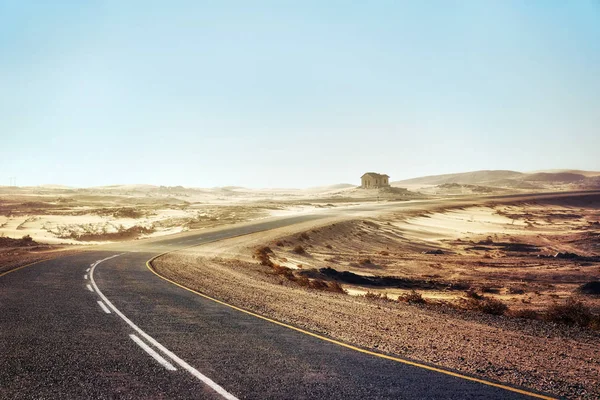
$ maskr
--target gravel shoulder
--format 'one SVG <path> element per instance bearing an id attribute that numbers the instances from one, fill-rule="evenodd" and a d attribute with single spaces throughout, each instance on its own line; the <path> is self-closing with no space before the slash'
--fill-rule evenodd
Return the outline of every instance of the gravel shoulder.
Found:
<path id="1" fill-rule="evenodd" d="M 331 222 L 321 221 L 318 226 L 313 222 L 225 240 L 162 256 L 152 263 L 159 274 L 179 283 L 224 301 L 274 319 L 335 338 L 348 343 L 508 383 L 532 388 L 568 398 L 600 398 L 600 350 L 598 333 L 573 327 L 563 327 L 541 321 L 531 321 L 450 309 L 428 305 L 420 306 L 319 291 L 303 288 L 273 273 L 270 267 L 260 265 L 253 257 L 254 248 L 281 237 L 326 225 Z"/>

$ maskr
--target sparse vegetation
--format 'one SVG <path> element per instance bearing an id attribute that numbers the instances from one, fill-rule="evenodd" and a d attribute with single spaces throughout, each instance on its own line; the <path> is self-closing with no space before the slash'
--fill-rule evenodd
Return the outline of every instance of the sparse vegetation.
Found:
<path id="1" fill-rule="evenodd" d="M 510 316 L 516 318 L 527 319 L 536 320 L 541 318 L 540 314 L 535 310 L 531 309 L 522 309 L 520 310 L 515 310 L 510 312 Z"/>
<path id="2" fill-rule="evenodd" d="M 153 233 L 156 229 L 152 226 L 147 227 L 137 225 L 127 228 L 122 225 L 120 225 L 113 230 L 109 231 L 109 226 L 105 224 L 101 225 L 93 224 L 86 224 L 82 225 L 76 226 L 57 227 L 55 230 L 57 238 L 72 239 L 83 242 L 90 241 L 116 241 L 136 239 L 140 236 Z"/>
<path id="3" fill-rule="evenodd" d="M 259 259 L 261 265 L 271 266 L 273 267 L 274 265 L 270 259 L 270 254 L 274 254 L 270 247 L 266 246 L 264 246 L 257 249 L 256 249 L 255 253 L 255 257 Z"/>
<path id="4" fill-rule="evenodd" d="M 311 279 L 301 274 L 295 274 L 293 270 L 273 263 L 269 260 L 272 271 L 275 274 L 283 277 L 289 281 L 293 282 L 298 285 L 306 288 L 318 290 L 345 294 L 346 292 L 338 282 L 334 281 L 327 281 L 319 279 Z"/>
<path id="5" fill-rule="evenodd" d="M 138 219 L 144 216 L 144 212 L 143 212 L 136 208 L 132 208 L 128 207 L 130 208 L 119 208 L 113 211 L 112 214 L 115 218 L 127 218 Z"/>
<path id="6" fill-rule="evenodd" d="M 486 298 L 478 295 L 478 297 L 471 297 L 467 298 L 464 302 L 466 309 L 474 310 L 493 315 L 504 315 L 508 308 L 506 304 L 499 300 L 494 298 Z"/>
<path id="7" fill-rule="evenodd" d="M 362 296 L 365 298 L 370 300 L 383 301 L 389 301 L 391 300 L 387 295 L 386 293 L 380 293 L 368 291 Z"/>
<path id="8" fill-rule="evenodd" d="M 0 247 L 25 247 L 34 246 L 38 244 L 32 239 L 30 235 L 24 235 L 22 238 L 18 239 L 11 238 L 2 236 L 0 236 Z"/>
<path id="9" fill-rule="evenodd" d="M 306 252 L 305 248 L 301 245 L 298 245 L 294 247 L 293 252 L 297 254 L 302 255 L 306 254 Z"/>
<path id="10" fill-rule="evenodd" d="M 470 299 L 479 300 L 483 299 L 483 296 L 476 293 L 475 290 L 469 289 L 471 290 L 466 291 L 465 293 L 466 297 Z"/>
<path id="11" fill-rule="evenodd" d="M 578 325 L 584 327 L 598 327 L 600 324 L 600 316 L 592 314 L 591 310 L 583 303 L 570 296 L 563 304 L 555 303 L 549 306 L 544 315 L 544 319 L 548 321 L 568 325 Z"/>
<path id="12" fill-rule="evenodd" d="M 414 290 L 404 295 L 400 295 L 398 298 L 399 303 L 400 302 L 405 302 L 411 304 L 425 304 L 426 300 L 422 297 L 422 295 Z"/>
<path id="13" fill-rule="evenodd" d="M 299 240 L 303 241 L 308 240 L 310 239 L 309 235 L 305 232 L 304 232 L 299 235 Z"/>

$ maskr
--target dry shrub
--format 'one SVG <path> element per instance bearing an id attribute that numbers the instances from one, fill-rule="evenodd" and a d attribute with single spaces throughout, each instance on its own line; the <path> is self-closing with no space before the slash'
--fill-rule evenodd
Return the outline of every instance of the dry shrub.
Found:
<path id="1" fill-rule="evenodd" d="M 327 283 L 327 290 L 331 292 L 338 293 L 346 294 L 347 293 L 345 289 L 343 289 L 342 285 L 335 281 L 330 281 L 328 282 Z"/>
<path id="2" fill-rule="evenodd" d="M 311 287 L 311 280 L 308 278 L 302 275 L 296 275 L 292 274 L 293 278 L 290 280 L 292 280 L 298 284 L 300 286 L 307 287 Z"/>
<path id="3" fill-rule="evenodd" d="M 485 313 L 495 315 L 502 315 L 508 310 L 508 306 L 504 303 L 498 299 L 488 298 L 480 302 L 480 310 Z"/>
<path id="4" fill-rule="evenodd" d="M 475 292 L 475 291 L 471 289 L 467 291 L 466 290 L 465 294 L 467 298 L 472 299 L 479 300 L 483 299 L 483 296 L 480 295 Z"/>
<path id="5" fill-rule="evenodd" d="M 369 259 L 364 259 L 360 261 L 360 264 L 365 265 L 373 264 L 371 263 L 373 262 Z"/>
<path id="6" fill-rule="evenodd" d="M 381 299 L 381 294 L 373 292 L 368 292 L 363 295 L 364 298 L 372 300 L 377 300 Z"/>
<path id="7" fill-rule="evenodd" d="M 300 234 L 299 239 L 299 240 L 303 241 L 304 240 L 309 240 L 309 235 L 305 232 L 304 232 Z"/>
<path id="8" fill-rule="evenodd" d="M 2 236 L 0 238 L 0 247 L 24 247 L 37 245 L 38 243 L 33 240 L 30 235 L 26 235 L 19 239 L 15 239 Z"/>
<path id="9" fill-rule="evenodd" d="M 381 251 L 380 254 L 380 255 L 387 256 L 389 255 L 389 252 L 385 251 Z"/>
<path id="10" fill-rule="evenodd" d="M 567 301 L 563 304 L 554 303 L 548 307 L 545 313 L 545 318 L 547 321 L 565 324 L 568 325 L 573 325 L 588 326 L 597 317 L 593 315 L 588 307 L 580 301 L 578 301 L 571 297 L 566 300 Z"/>
<path id="11" fill-rule="evenodd" d="M 532 309 L 520 309 L 522 310 L 517 310 L 511 311 L 510 316 L 512 317 L 524 319 L 528 319 L 535 320 L 540 319 L 540 316 L 538 312 Z"/>
<path id="12" fill-rule="evenodd" d="M 143 212 L 135 208 L 119 208 L 113 212 L 113 216 L 116 218 L 127 218 L 138 219 L 144 216 Z"/>
<path id="13" fill-rule="evenodd" d="M 325 247 L 329 249 L 332 249 L 333 248 L 331 244 L 327 244 Z"/>
<path id="14" fill-rule="evenodd" d="M 299 245 L 298 244 L 295 248 L 294 246 L 293 252 L 297 254 L 306 254 L 306 251 L 303 246 Z"/>
<path id="15" fill-rule="evenodd" d="M 255 254 L 256 258 L 258 258 L 262 266 L 263 265 L 269 266 L 273 267 L 274 265 L 270 259 L 270 254 L 273 254 L 273 252 L 268 246 L 264 246 L 255 250 Z"/>
<path id="16" fill-rule="evenodd" d="M 66 236 L 62 235 L 61 238 L 69 238 L 81 241 L 92 241 L 115 240 L 115 241 L 122 240 L 129 240 L 137 238 L 142 235 L 154 233 L 155 229 L 153 226 L 149 227 L 139 226 L 138 225 L 126 228 L 122 225 L 120 225 L 117 232 L 107 232 L 105 231 L 101 232 L 95 231 L 89 226 L 85 226 L 86 232 L 72 232 Z"/>
<path id="17" fill-rule="evenodd" d="M 309 287 L 313 289 L 320 290 L 326 290 L 327 288 L 327 284 L 325 281 L 316 279 L 314 279 L 309 282 Z"/>
<path id="18" fill-rule="evenodd" d="M 422 297 L 422 295 L 414 290 L 413 289 L 410 293 L 399 296 L 398 299 L 399 302 L 405 302 L 411 304 L 425 304 L 426 300 Z"/>
<path id="19" fill-rule="evenodd" d="M 312 289 L 345 294 L 347 293 L 339 283 L 334 281 L 326 281 L 319 279 L 310 279 L 301 274 L 294 274 L 292 269 L 272 263 L 271 264 L 273 274 L 281 276 L 290 281 L 295 283 L 300 286 Z"/>
<path id="20" fill-rule="evenodd" d="M 284 242 L 282 241 L 277 241 L 276 244 L 277 246 L 282 247 L 284 246 Z"/>
<path id="21" fill-rule="evenodd" d="M 281 266 L 280 265 L 271 263 L 271 266 L 274 274 L 283 276 L 287 279 L 292 281 L 296 279 L 291 269 Z"/>
<path id="22" fill-rule="evenodd" d="M 525 292 L 525 290 L 521 288 L 513 287 L 509 287 L 508 292 L 508 293 L 513 294 L 524 294 Z"/>
<path id="23" fill-rule="evenodd" d="M 489 286 L 484 286 L 481 288 L 481 292 L 484 293 L 494 293 L 496 294 L 500 292 L 501 291 L 497 288 L 496 288 Z"/>
<path id="24" fill-rule="evenodd" d="M 508 310 L 508 306 L 501 301 L 497 299 L 489 298 L 482 298 L 481 295 L 479 299 L 475 298 L 469 298 L 466 302 L 466 308 L 469 309 L 479 311 L 487 314 L 496 315 L 502 315 Z"/>
<path id="25" fill-rule="evenodd" d="M 393 301 L 392 299 L 388 298 L 387 294 L 385 293 L 382 294 L 374 292 L 368 292 L 364 294 L 363 297 L 370 300 L 374 300 Z"/>

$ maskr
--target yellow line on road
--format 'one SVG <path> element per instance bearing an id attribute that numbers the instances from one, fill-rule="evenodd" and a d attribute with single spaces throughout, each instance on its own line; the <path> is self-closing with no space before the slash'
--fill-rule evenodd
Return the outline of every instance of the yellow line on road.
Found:
<path id="1" fill-rule="evenodd" d="M 31 263 L 6 271 L 2 273 L 0 273 L 0 277 L 19 270 L 33 265 L 38 264 L 42 262 L 51 260 L 52 258 L 48 259 L 41 260 Z"/>
<path id="2" fill-rule="evenodd" d="M 364 349 L 296 327 L 241 308 L 236 306 L 214 298 L 185 286 L 161 275 L 155 270 L 151 264 L 154 260 L 164 255 L 173 252 L 171 251 L 157 255 L 146 262 L 147 268 L 158 277 L 197 295 L 230 308 L 252 316 L 296 331 L 352 350 L 389 360 L 443 374 L 493 387 L 498 388 L 536 398 L 547 400 L 555 400 L 556 398 L 505 385 L 466 375 L 423 364 L 393 356 L 383 354 Z"/>

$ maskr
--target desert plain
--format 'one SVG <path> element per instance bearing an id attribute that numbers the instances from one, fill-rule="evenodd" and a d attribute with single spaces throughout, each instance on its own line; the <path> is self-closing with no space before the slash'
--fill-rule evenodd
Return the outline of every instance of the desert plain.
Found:
<path id="1" fill-rule="evenodd" d="M 581 171 L 542 172 L 525 175 L 503 171 L 480 171 L 476 173 L 429 177 L 394 183 L 388 188 L 366 190 L 349 184 L 307 189 L 248 189 L 235 187 L 204 189 L 136 185 L 81 189 L 60 187 L 0 188 L 0 273 L 36 261 L 129 240 L 149 241 L 161 235 L 184 235 L 189 231 L 217 229 L 222 226 L 297 215 L 320 214 L 318 219 L 264 232 L 240 236 L 166 254 L 153 261 L 153 268 L 160 274 L 187 287 L 261 315 L 361 347 L 570 398 L 600 398 L 600 282 L 600 173 Z"/>

